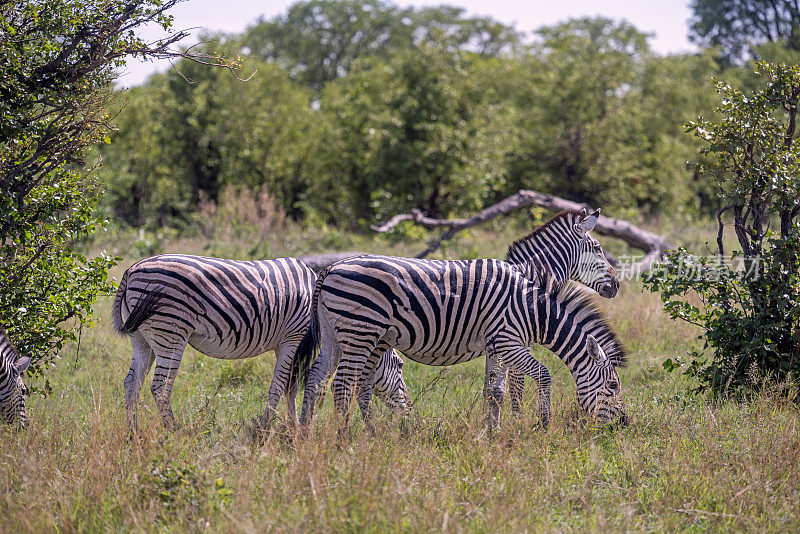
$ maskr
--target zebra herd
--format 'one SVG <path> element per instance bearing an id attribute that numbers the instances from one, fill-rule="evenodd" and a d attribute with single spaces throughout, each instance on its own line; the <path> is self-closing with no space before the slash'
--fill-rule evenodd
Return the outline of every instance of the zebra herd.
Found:
<path id="1" fill-rule="evenodd" d="M 289 425 L 297 424 L 296 395 L 300 379 L 305 382 L 300 426 L 306 431 L 312 422 L 315 403 L 331 377 L 335 409 L 341 417 L 340 435 L 348 431 L 348 414 L 354 392 L 365 423 L 371 428 L 371 400 L 374 392 L 390 409 L 405 413 L 411 406 L 398 349 L 408 358 L 427 365 L 450 366 L 486 355 L 484 395 L 488 403 L 490 428 L 496 425 L 508 385 L 512 410 L 519 411 L 524 375 L 531 376 L 539 390 L 539 418 L 546 425 L 550 416 L 550 375 L 548 369 L 530 355 L 530 346 L 538 342 L 562 358 L 574 378 L 579 404 L 603 422 L 627 420 L 616 368 L 625 362 L 625 352 L 609 325 L 586 292 L 566 282 L 572 278 L 607 298 L 615 297 L 619 287 L 613 268 L 591 232 L 600 213 L 564 211 L 510 247 L 506 260 L 443 261 L 361 255 L 336 262 L 317 275 L 298 259 L 240 261 L 172 254 L 143 259 L 124 272 L 112 306 L 113 329 L 129 337 L 133 348 L 132 364 L 123 382 L 128 425 L 137 431 L 136 408 L 140 390 L 149 369 L 156 363 L 151 390 L 165 427 L 176 426 L 170 403 L 172 388 L 187 344 L 210 357 L 229 359 L 249 358 L 273 350 L 277 359 L 262 423 L 267 429 L 274 420 L 281 396 L 286 396 Z M 6 422 L 26 422 L 21 374 L 31 360 L 18 354 L 4 332 L 0 330 L 0 412 Z"/>

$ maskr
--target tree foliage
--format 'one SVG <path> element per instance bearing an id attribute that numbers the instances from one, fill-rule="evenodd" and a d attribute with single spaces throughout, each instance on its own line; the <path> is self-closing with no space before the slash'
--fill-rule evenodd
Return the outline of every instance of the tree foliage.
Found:
<path id="1" fill-rule="evenodd" d="M 701 171 L 714 176 L 720 191 L 722 206 L 718 213 L 717 257 L 699 259 L 680 249 L 671 255 L 662 270 L 649 279 L 650 288 L 660 293 L 671 316 L 702 326 L 707 347 L 711 347 L 711 358 L 705 360 L 697 350 L 688 372 L 699 378 L 701 386 L 723 391 L 762 386 L 766 379 L 796 382 L 800 369 L 800 191 L 800 150 L 795 140 L 798 103 L 800 99 L 800 66 L 772 65 L 761 63 L 756 74 L 762 79 L 762 88 L 749 95 L 717 80 L 715 86 L 723 101 L 717 110 L 721 118 L 716 122 L 701 119 L 688 123 L 687 128 L 705 143 L 702 151 L 710 158 Z M 734 253 L 737 269 L 725 256 L 723 215 L 732 213 L 734 230 L 740 249 Z M 690 293 L 698 294 L 703 306 L 696 306 L 680 298 Z M 769 229 L 776 222 L 777 232 Z"/>
<path id="2" fill-rule="evenodd" d="M 290 7 L 286 15 L 260 21 L 238 38 L 238 42 L 257 58 L 278 63 L 296 79 L 318 91 L 327 83 L 345 76 L 358 58 L 375 57 L 385 58 L 397 52 L 430 43 L 446 44 L 451 51 L 467 47 L 479 53 L 494 55 L 518 42 L 520 36 L 514 30 L 489 18 L 465 18 L 463 9 L 446 6 L 402 9 L 381 0 L 337 0 L 333 1 L 311 0 L 297 3 Z"/>
<path id="3" fill-rule="evenodd" d="M 458 8 L 405 9 L 373 0 L 297 3 L 283 16 L 257 23 L 240 36 L 217 36 L 228 54 L 252 53 L 253 79 L 245 84 L 180 61 L 176 67 L 196 83 L 186 84 L 175 72 L 157 76 L 131 93 L 118 119 L 120 131 L 102 150 L 107 166 L 100 171 L 109 191 L 107 205 L 118 219 L 137 226 L 181 225 L 190 220 L 200 198 L 215 200 L 222 186 L 268 192 L 286 212 L 298 218 L 357 228 L 396 212 L 419 208 L 432 215 L 450 216 L 474 212 L 524 187 L 541 190 L 600 205 L 621 215 L 657 214 L 666 210 L 713 213 L 717 202 L 710 180 L 685 164 L 696 152 L 699 142 L 684 135 L 680 125 L 712 105 L 713 92 L 704 82 L 719 70 L 710 53 L 661 57 L 650 52 L 646 36 L 631 25 L 604 19 L 581 19 L 540 29 L 536 46 L 523 47 L 515 30 L 486 18 L 469 18 Z"/>
<path id="4" fill-rule="evenodd" d="M 798 30 L 800 23 L 800 5 L 794 0 L 693 0 L 691 6 L 694 12 L 690 25 L 690 38 L 701 45 L 719 47 L 723 58 L 730 63 L 737 63 L 757 53 L 757 46 L 766 43 L 777 43 L 796 52 L 800 50 L 800 34 Z"/>
<path id="5" fill-rule="evenodd" d="M 167 30 L 171 22 L 166 11 L 176 3 L 171 0 L 120 1 L 88 0 L 82 2 L 29 0 L 0 3 L 0 140 L 0 290 L 0 321 L 9 327 L 10 335 L 23 352 L 32 354 L 36 362 L 46 361 L 66 340 L 75 338 L 76 328 L 87 322 L 96 293 L 108 290 L 107 269 L 115 261 L 105 254 L 92 258 L 78 253 L 76 246 L 103 224 L 95 209 L 100 193 L 99 185 L 90 175 L 93 166 L 85 161 L 88 149 L 110 135 L 110 118 L 106 110 L 111 93 L 108 86 L 125 57 L 135 55 L 141 57 L 170 55 L 169 46 L 185 34 L 174 34 L 150 44 L 137 37 L 135 30 L 144 24 L 155 24 Z"/>
<path id="6" fill-rule="evenodd" d="M 497 164 L 502 161 L 508 132 L 494 127 L 501 117 L 485 106 L 478 73 L 483 64 L 475 58 L 432 45 L 400 54 L 387 61 L 374 60 L 364 63 L 346 78 L 325 88 L 321 102 L 321 111 L 328 118 L 324 146 L 320 147 L 321 158 L 327 162 L 320 181 L 322 189 L 341 189 L 348 197 L 332 203 L 329 195 L 320 196 L 322 202 L 314 203 L 317 210 L 333 214 L 328 206 L 353 206 L 349 217 L 368 219 L 390 215 L 411 205 L 420 207 L 432 215 L 471 211 L 482 206 L 487 193 L 498 179 Z"/>

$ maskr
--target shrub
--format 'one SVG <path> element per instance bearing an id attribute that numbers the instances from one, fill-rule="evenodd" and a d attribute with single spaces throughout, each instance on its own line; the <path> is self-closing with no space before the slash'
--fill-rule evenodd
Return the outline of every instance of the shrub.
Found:
<path id="1" fill-rule="evenodd" d="M 716 255 L 700 259 L 681 248 L 669 254 L 659 269 L 648 275 L 646 283 L 652 291 L 658 291 L 670 316 L 701 326 L 705 349 L 710 349 L 710 354 L 695 348 L 686 372 L 699 380 L 699 388 L 722 392 L 746 391 L 776 382 L 796 384 L 800 373 L 800 222 L 800 157 L 795 140 L 798 103 L 800 96 L 800 66 L 770 65 L 761 63 L 756 73 L 764 82 L 763 87 L 748 95 L 721 82 L 713 82 L 723 101 L 717 111 L 722 117 L 718 123 L 701 119 L 687 124 L 687 129 L 706 143 L 700 153 L 710 157 L 700 170 L 715 177 L 720 190 L 721 208 L 717 215 L 719 223 Z M 733 226 L 740 249 L 729 258 L 725 256 L 723 216 L 730 211 L 734 217 Z M 680 365 L 667 359 L 664 366 L 670 370 Z M 700 302 L 681 299 L 693 293 Z M 778 226 L 778 231 L 770 231 L 771 224 Z"/>

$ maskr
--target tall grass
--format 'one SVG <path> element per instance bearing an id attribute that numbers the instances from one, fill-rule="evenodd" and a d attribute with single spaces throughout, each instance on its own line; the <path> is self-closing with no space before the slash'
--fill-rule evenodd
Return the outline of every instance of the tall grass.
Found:
<path id="1" fill-rule="evenodd" d="M 621 373 L 631 424 L 615 432 L 591 425 L 577 415 L 573 381 L 561 362 L 541 348 L 534 350 L 554 375 L 552 424 L 545 430 L 535 427 L 536 392 L 527 386 L 525 415 L 515 418 L 505 412 L 500 431 L 488 436 L 480 393 L 483 376 L 483 361 L 453 367 L 440 378 L 440 370 L 408 362 L 404 369 L 415 403 L 413 415 L 400 423 L 379 407 L 376 435 L 367 434 L 355 415 L 351 441 L 343 445 L 336 442 L 336 422 L 328 396 L 308 440 L 297 440 L 290 431 L 278 430 L 262 445 L 254 444 L 251 420 L 263 413 L 274 357 L 270 354 L 255 359 L 233 362 L 219 361 L 187 350 L 174 388 L 173 406 L 181 426 L 174 434 L 163 430 L 146 382 L 141 394 L 139 439 L 128 439 L 121 384 L 130 362 L 130 343 L 112 333 L 108 316 L 111 301 L 104 299 L 97 308 L 97 325 L 83 333 L 81 346 L 65 349 L 49 376 L 54 392 L 49 398 L 29 397 L 30 430 L 19 434 L 0 427 L 0 530 L 5 531 L 296 531 L 567 531 L 650 530 L 797 531 L 800 527 L 800 414 L 796 406 L 766 392 L 744 403 L 686 395 L 685 378 L 662 370 L 663 359 L 685 353 L 697 333 L 664 317 L 657 297 L 643 292 L 637 282 L 626 282 L 616 300 L 600 302 L 631 353 L 630 364 Z M 478 232 L 476 241 L 456 244 L 489 256 L 502 256 L 505 237 Z M 373 250 L 402 254 L 410 245 L 372 240 Z M 178 251 L 182 246 L 166 243 L 167 250 Z"/>

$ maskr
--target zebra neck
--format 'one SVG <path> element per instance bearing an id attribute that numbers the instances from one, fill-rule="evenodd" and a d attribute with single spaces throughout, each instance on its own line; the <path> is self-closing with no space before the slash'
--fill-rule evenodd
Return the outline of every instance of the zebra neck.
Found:
<path id="1" fill-rule="evenodd" d="M 585 355 L 585 349 L 587 334 L 587 324 L 580 318 L 580 314 L 570 313 L 567 306 L 560 302 L 560 297 L 558 293 L 547 293 L 535 289 L 531 312 L 533 342 L 541 345 L 547 348 L 557 355 L 565 364 L 573 375 L 580 371 L 585 360 L 581 355 Z"/>
<path id="2" fill-rule="evenodd" d="M 554 225 L 544 229 L 541 233 L 533 234 L 526 239 L 514 245 L 507 256 L 507 261 L 523 272 L 528 279 L 537 281 L 537 275 L 541 275 L 541 270 L 545 269 L 549 270 L 552 276 L 559 280 L 569 280 L 569 270 L 575 254 L 572 245 L 564 237 L 564 232 Z"/>

